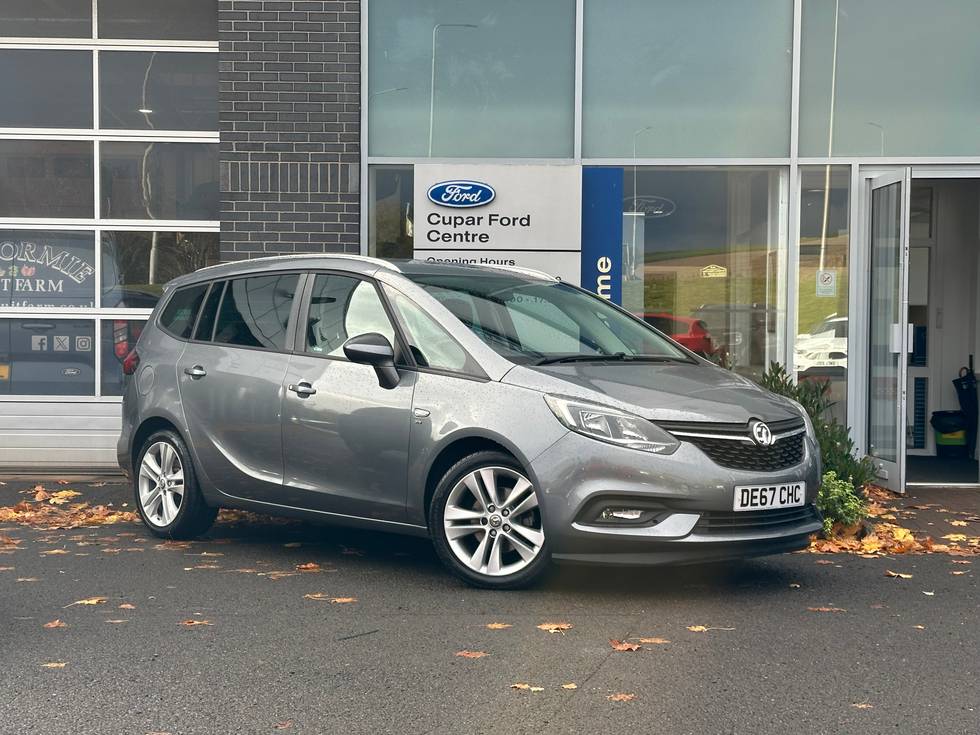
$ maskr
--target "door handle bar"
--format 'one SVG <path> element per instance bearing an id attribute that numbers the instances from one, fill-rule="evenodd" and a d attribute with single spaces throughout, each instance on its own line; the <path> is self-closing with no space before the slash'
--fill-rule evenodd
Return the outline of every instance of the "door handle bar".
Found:
<path id="1" fill-rule="evenodd" d="M 207 374 L 206 370 L 200 365 L 196 365 L 184 369 L 184 373 L 192 378 L 197 379 L 205 377 Z"/>
<path id="2" fill-rule="evenodd" d="M 288 390 L 295 393 L 301 397 L 307 397 L 316 394 L 316 389 L 309 383 L 304 381 L 297 384 L 290 384 L 287 386 Z"/>

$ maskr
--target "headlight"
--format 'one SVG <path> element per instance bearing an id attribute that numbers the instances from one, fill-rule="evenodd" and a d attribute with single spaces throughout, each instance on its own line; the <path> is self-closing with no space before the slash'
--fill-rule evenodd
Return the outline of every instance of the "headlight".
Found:
<path id="1" fill-rule="evenodd" d="M 602 405 L 570 398 L 546 395 L 545 400 L 557 418 L 571 430 L 598 440 L 620 446 L 663 455 L 672 454 L 679 446 L 678 440 L 667 432 L 646 419 Z"/>

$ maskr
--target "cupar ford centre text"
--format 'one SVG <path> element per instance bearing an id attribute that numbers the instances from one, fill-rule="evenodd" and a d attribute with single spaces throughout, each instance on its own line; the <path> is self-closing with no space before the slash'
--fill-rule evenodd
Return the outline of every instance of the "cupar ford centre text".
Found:
<path id="1" fill-rule="evenodd" d="M 486 244 L 491 242 L 491 233 L 469 231 L 462 228 L 484 227 L 491 228 L 495 227 L 506 228 L 529 228 L 531 224 L 531 215 L 510 216 L 493 213 L 484 215 L 452 215 L 433 212 L 427 215 L 427 223 L 434 228 L 426 231 L 426 240 L 433 243 L 475 243 Z M 449 228 L 448 232 L 437 228 Z"/>

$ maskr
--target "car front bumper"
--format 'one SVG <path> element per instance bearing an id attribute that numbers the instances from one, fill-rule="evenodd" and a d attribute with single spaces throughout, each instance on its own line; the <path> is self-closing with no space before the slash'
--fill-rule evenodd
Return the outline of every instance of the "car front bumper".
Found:
<path id="1" fill-rule="evenodd" d="M 685 441 L 673 455 L 662 456 L 614 446 L 571 432 L 533 461 L 531 469 L 537 485 L 544 529 L 555 561 L 595 564 L 651 565 L 707 562 L 792 551 L 807 547 L 810 535 L 822 529 L 822 521 L 814 506 L 820 480 L 820 464 L 816 444 L 807 436 L 803 462 L 778 472 L 758 473 L 720 467 L 694 445 Z M 803 507 L 733 513 L 734 487 L 742 485 L 775 485 L 806 482 L 806 501 Z M 593 511 L 605 505 L 621 507 L 649 507 L 655 510 L 656 521 L 641 525 L 596 523 Z"/>

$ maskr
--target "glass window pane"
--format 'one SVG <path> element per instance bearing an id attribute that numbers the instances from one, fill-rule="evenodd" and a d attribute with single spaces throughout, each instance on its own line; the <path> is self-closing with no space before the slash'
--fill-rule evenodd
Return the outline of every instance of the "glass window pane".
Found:
<path id="1" fill-rule="evenodd" d="M 4 101 L 0 107 L 0 127 L 92 128 L 92 51 L 36 50 L 18 49 L 14 50 L 0 50 L 0 98 Z"/>
<path id="2" fill-rule="evenodd" d="M 63 38 L 90 38 L 92 34 L 92 11 L 93 5 L 91 0 L 46 0 L 42 3 L 38 0 L 4 0 L 0 5 L 0 37 Z"/>
<path id="3" fill-rule="evenodd" d="M 196 284 L 196 285 L 180 288 L 172 296 L 159 317 L 159 323 L 162 328 L 173 335 L 185 339 L 190 336 L 199 310 L 209 284 Z"/>
<path id="4" fill-rule="evenodd" d="M 200 314 L 194 334 L 194 339 L 204 341 L 210 341 L 213 336 L 214 326 L 225 289 L 225 282 L 217 282 L 212 284 Z"/>
<path id="5" fill-rule="evenodd" d="M 285 275 L 274 275 L 237 279 L 229 282 L 222 301 L 215 329 L 214 341 L 218 343 L 278 350 L 285 350 L 285 338 L 289 315 L 299 276 L 293 274 Z"/>
<path id="6" fill-rule="evenodd" d="M 570 157 L 573 152 L 575 0 L 496 0 L 490 4 L 482 0 L 372 0 L 369 7 L 369 145 L 371 155 L 426 156 L 485 156 Z"/>
<path id="7" fill-rule="evenodd" d="M 977 70 L 980 65 L 976 33 L 980 23 L 980 5 L 974 0 L 944 0 L 925 4 L 919 0 L 840 0 L 838 13 L 836 3 L 823 0 L 803 0 L 800 106 L 800 154 L 806 156 L 936 156 L 980 155 L 980 87 L 977 83 Z"/>
<path id="8" fill-rule="evenodd" d="M 218 145 L 199 143 L 102 142 L 101 147 L 101 170 L 102 216 L 111 219 L 159 219 L 218 220 Z"/>
<path id="9" fill-rule="evenodd" d="M 125 377 L 122 371 L 122 364 L 126 357 L 135 346 L 146 324 L 146 320 L 101 320 L 101 373 L 100 380 L 101 396 L 122 396 L 125 385 Z"/>
<path id="10" fill-rule="evenodd" d="M 217 0 L 129 0 L 98 0 L 98 29 L 100 38 L 142 39 L 157 40 L 217 40 L 217 23 L 218 19 Z"/>
<path id="11" fill-rule="evenodd" d="M 479 368 L 475 366 L 467 353 L 449 334 L 442 326 L 410 299 L 398 291 L 387 286 L 383 287 L 400 321 L 414 359 L 418 366 L 455 371 L 479 372 Z"/>
<path id="12" fill-rule="evenodd" d="M 94 215 L 93 147 L 92 142 L 52 140 L 11 140 L 0 140 L 0 217 L 37 218 L 90 218 Z"/>
<path id="13" fill-rule="evenodd" d="M 123 129 L 188 130 L 205 131 L 217 129 L 218 55 L 211 53 L 186 53 L 108 51 L 100 53 L 100 126 L 105 129 Z"/>
<path id="14" fill-rule="evenodd" d="M 784 170 L 751 168 L 672 169 L 642 167 L 624 170 L 624 263 L 635 264 L 624 269 L 623 306 L 646 320 L 673 320 L 669 334 L 689 348 L 752 379 L 759 379 L 771 360 L 782 361 L 781 337 L 785 308 L 783 289 L 786 245 L 780 235 L 786 214 L 780 204 Z"/>
<path id="15" fill-rule="evenodd" d="M 335 356 L 343 356 L 343 345 L 350 338 L 372 332 L 385 336 L 391 344 L 395 344 L 394 330 L 374 286 L 369 282 L 350 277 L 329 275 L 318 275 L 314 282 L 307 322 L 307 352 Z"/>
<path id="16" fill-rule="evenodd" d="M 585 3 L 583 93 L 583 155 L 590 157 L 624 157 L 636 154 L 640 157 L 788 156 L 789 152 L 793 4 L 787 0 L 677 2 L 673 0 L 591 0 Z"/>
<path id="17" fill-rule="evenodd" d="M 0 395 L 81 396 L 94 396 L 95 382 L 94 321 L 47 318 L 0 319 Z"/>
<path id="18" fill-rule="evenodd" d="M 33 231 L 27 230 L 0 230 L 0 306 L 19 307 L 95 307 L 94 232 Z"/>
<path id="19" fill-rule="evenodd" d="M 412 166 L 371 166 L 369 173 L 369 235 L 368 252 L 371 256 L 386 258 L 411 258 L 413 254 L 414 213 L 413 206 L 414 175 Z"/>
<path id="20" fill-rule="evenodd" d="M 159 299 L 164 284 L 179 276 L 219 262 L 219 232 L 103 232 L 101 247 L 102 284 L 102 307 L 152 308 Z"/>
<path id="21" fill-rule="evenodd" d="M 835 403 L 830 414 L 842 423 L 846 423 L 847 352 L 848 317 L 849 189 L 850 170 L 848 166 L 800 167 L 800 221 L 798 301 L 798 322 L 794 362 L 798 380 L 830 382 L 830 397 Z"/>

